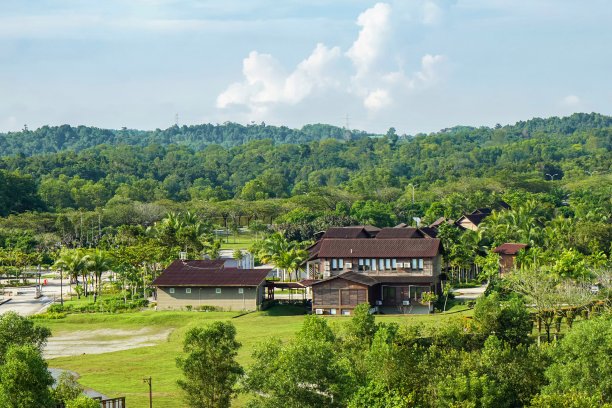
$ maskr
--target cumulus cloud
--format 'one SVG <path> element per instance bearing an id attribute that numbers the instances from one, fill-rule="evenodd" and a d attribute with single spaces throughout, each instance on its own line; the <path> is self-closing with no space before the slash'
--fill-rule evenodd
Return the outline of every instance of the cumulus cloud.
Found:
<path id="1" fill-rule="evenodd" d="M 388 90 L 383 89 L 376 89 L 368 94 L 364 99 L 363 103 L 366 108 L 371 111 L 375 111 L 383 108 L 391 104 L 392 100 Z"/>
<path id="2" fill-rule="evenodd" d="M 580 98 L 575 95 L 571 94 L 566 96 L 561 100 L 561 104 L 567 107 L 576 107 L 580 106 L 582 102 Z"/>
<path id="3" fill-rule="evenodd" d="M 217 97 L 217 107 L 225 108 L 232 104 L 249 106 L 252 110 L 265 110 L 267 104 L 282 103 L 296 104 L 312 93 L 315 89 L 329 86 L 335 82 L 329 74 L 331 66 L 340 55 L 340 51 L 338 47 L 329 48 L 322 44 L 317 44 L 311 55 L 298 64 L 296 68 L 289 74 L 284 71 L 279 61 L 269 54 L 263 54 L 253 51 L 244 59 L 242 72 L 244 77 L 244 81 L 231 84 L 226 90 Z"/>
<path id="4" fill-rule="evenodd" d="M 357 20 L 357 24 L 362 27 L 356 40 L 346 54 L 352 61 L 357 71 L 357 76 L 361 76 L 367 73 L 375 62 L 380 57 L 383 46 L 389 33 L 389 22 L 391 14 L 391 8 L 388 4 L 382 3 L 377 3 L 376 5 L 362 13 Z"/>
<path id="5" fill-rule="evenodd" d="M 321 43 L 317 44 L 312 53 L 290 71 L 285 71 L 281 63 L 271 55 L 253 51 L 243 60 L 242 81 L 230 84 L 217 98 L 216 104 L 218 108 L 228 108 L 232 106 L 243 106 L 249 109 L 251 115 L 261 116 L 274 106 L 281 104 L 290 106 L 298 104 L 317 93 L 333 92 L 357 99 L 369 113 L 375 113 L 392 106 L 394 101 L 403 97 L 408 93 L 435 85 L 442 75 L 446 59 L 443 55 L 427 54 L 422 56 L 414 71 L 406 73 L 397 61 L 405 58 L 396 54 L 389 46 L 394 27 L 392 7 L 385 3 L 378 3 L 359 15 L 356 22 L 360 29 L 355 40 L 347 51 L 343 52 L 339 47 L 329 47 Z M 433 22 L 436 17 L 432 7 L 428 19 Z"/>

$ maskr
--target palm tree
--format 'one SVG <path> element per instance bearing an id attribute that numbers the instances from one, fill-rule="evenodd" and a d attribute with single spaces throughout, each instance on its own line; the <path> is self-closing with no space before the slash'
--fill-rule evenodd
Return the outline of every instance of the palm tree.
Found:
<path id="1" fill-rule="evenodd" d="M 106 251 L 97 250 L 94 252 L 86 256 L 87 262 L 86 269 L 94 274 L 94 304 L 96 301 L 98 296 L 101 296 L 101 277 L 102 273 L 108 271 L 112 269 L 112 259 Z"/>
<path id="2" fill-rule="evenodd" d="M 279 233 L 274 233 L 264 240 L 259 255 L 262 261 L 266 263 L 271 263 L 283 272 L 283 280 L 285 280 L 285 272 L 295 272 L 297 280 L 297 272 L 302 264 L 308 258 L 308 253 L 304 248 L 303 244 L 293 241 L 289 242 L 284 236 Z"/>
<path id="3" fill-rule="evenodd" d="M 73 282 L 78 282 L 79 275 L 83 275 L 84 279 L 83 283 L 85 291 L 85 295 L 87 295 L 86 290 L 86 283 L 87 265 L 88 261 L 86 255 L 84 255 L 82 251 L 77 249 L 71 250 L 63 250 L 54 265 L 56 268 L 60 268 L 70 276 L 70 284 Z M 80 294 L 78 290 L 77 294 L 80 299 Z"/>

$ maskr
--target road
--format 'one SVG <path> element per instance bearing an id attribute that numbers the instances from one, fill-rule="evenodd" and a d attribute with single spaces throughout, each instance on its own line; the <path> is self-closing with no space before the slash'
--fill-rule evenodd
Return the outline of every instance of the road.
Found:
<path id="1" fill-rule="evenodd" d="M 53 302 L 55 298 L 59 297 L 61 287 L 59 279 L 47 279 L 47 285 L 42 287 L 42 297 L 35 299 L 35 287 L 13 288 L 5 288 L 5 292 L 11 292 L 11 295 L 3 294 L 4 300 L 11 299 L 0 306 L 0 315 L 10 311 L 13 311 L 23 316 L 29 316 L 41 312 Z M 63 290 L 65 295 L 67 291 L 66 281 L 64 280 Z"/>

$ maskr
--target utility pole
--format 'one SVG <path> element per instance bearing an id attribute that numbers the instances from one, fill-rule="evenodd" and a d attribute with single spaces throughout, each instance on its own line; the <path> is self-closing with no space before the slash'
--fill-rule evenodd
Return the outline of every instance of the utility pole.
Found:
<path id="1" fill-rule="evenodd" d="M 147 377 L 149 378 L 143 378 L 143 382 L 148 384 L 149 388 L 149 408 L 152 408 L 152 377 Z"/>

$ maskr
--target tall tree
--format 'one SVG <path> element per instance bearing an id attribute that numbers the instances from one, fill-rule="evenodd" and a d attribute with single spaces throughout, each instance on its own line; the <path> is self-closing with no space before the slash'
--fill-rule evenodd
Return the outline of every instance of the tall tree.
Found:
<path id="1" fill-rule="evenodd" d="M 178 381 L 178 385 L 185 393 L 185 399 L 189 407 L 196 408 L 223 408 L 231 406 L 231 400 L 236 392 L 235 385 L 243 373 L 243 368 L 234 360 L 241 345 L 236 340 L 236 330 L 233 324 L 219 321 L 203 328 L 193 328 L 186 333 L 183 345 L 185 355 L 177 359 L 177 365 L 182 371 L 185 378 Z"/>

